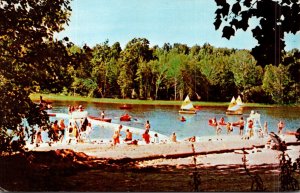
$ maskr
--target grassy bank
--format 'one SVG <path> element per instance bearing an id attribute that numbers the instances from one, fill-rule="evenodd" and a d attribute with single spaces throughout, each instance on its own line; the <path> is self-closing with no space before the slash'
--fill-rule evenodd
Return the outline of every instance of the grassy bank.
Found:
<path id="1" fill-rule="evenodd" d="M 43 99 L 47 101 L 75 101 L 84 102 L 105 103 L 127 104 L 149 105 L 178 105 L 178 106 L 182 104 L 182 101 L 160 100 L 148 100 L 128 99 L 106 98 L 96 98 L 77 96 L 68 96 L 57 94 L 46 94 L 34 93 L 36 94 L 31 94 L 30 97 L 32 100 L 37 101 L 40 99 L 40 96 L 43 96 Z M 203 107 L 227 107 L 229 104 L 229 102 L 209 102 L 197 101 L 193 101 L 194 106 L 195 105 L 199 105 Z M 245 107 L 276 107 L 280 105 L 261 104 L 259 103 L 247 103 L 246 102 Z M 297 105 L 292 105 L 295 106 Z"/>

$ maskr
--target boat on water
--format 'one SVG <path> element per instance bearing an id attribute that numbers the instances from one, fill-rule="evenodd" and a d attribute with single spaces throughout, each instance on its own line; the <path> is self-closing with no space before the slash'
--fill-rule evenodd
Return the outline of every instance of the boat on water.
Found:
<path id="1" fill-rule="evenodd" d="M 120 121 L 131 121 L 131 116 L 126 113 L 127 114 L 125 114 L 120 117 Z"/>
<path id="2" fill-rule="evenodd" d="M 107 122 L 111 122 L 112 119 L 110 118 L 105 118 L 94 116 L 89 116 L 87 117 L 93 120 L 95 120 Z"/>
<path id="3" fill-rule="evenodd" d="M 243 113 L 243 105 L 244 105 L 242 101 L 240 96 L 239 95 L 237 99 L 236 100 L 234 96 L 233 96 L 231 101 L 227 109 L 226 114 L 229 115 L 242 115 Z"/>
<path id="4" fill-rule="evenodd" d="M 179 113 L 186 114 L 196 114 L 196 110 L 193 105 L 188 95 L 187 95 L 181 106 L 180 111 L 179 109 Z"/>
<path id="5" fill-rule="evenodd" d="M 132 109 L 132 106 L 127 104 L 123 104 L 125 105 L 122 105 L 118 108 L 123 109 Z"/>

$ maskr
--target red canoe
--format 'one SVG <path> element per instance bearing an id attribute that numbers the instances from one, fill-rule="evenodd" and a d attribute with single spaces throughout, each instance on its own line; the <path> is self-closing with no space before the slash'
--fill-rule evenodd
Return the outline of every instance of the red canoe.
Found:
<path id="1" fill-rule="evenodd" d="M 119 107 L 121 109 L 132 109 L 132 106 L 130 105 L 125 104 Z"/>
<path id="2" fill-rule="evenodd" d="M 125 114 L 126 115 L 122 115 L 120 118 L 120 121 L 131 121 L 131 116 L 127 114 Z"/>
<path id="3" fill-rule="evenodd" d="M 91 116 L 87 116 L 91 119 L 101 121 L 107 122 L 111 122 L 112 119 L 110 118 L 106 118 Z"/>
<path id="4" fill-rule="evenodd" d="M 198 110 L 202 109 L 201 108 L 201 106 L 199 105 L 194 105 L 194 108 Z"/>

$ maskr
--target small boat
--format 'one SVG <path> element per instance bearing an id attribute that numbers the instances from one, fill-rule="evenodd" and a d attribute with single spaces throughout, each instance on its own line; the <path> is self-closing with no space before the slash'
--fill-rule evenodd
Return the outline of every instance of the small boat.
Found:
<path id="1" fill-rule="evenodd" d="M 120 117 L 120 121 L 131 121 L 131 116 L 127 114 L 125 114 Z"/>
<path id="2" fill-rule="evenodd" d="M 195 107 L 194 105 L 195 109 L 200 110 L 202 107 L 199 105 L 195 105 Z"/>
<path id="3" fill-rule="evenodd" d="M 110 118 L 105 118 L 93 116 L 88 116 L 88 118 L 95 120 L 107 122 L 111 122 L 112 119 Z"/>
<path id="4" fill-rule="evenodd" d="M 243 113 L 243 103 L 239 95 L 237 99 L 237 101 L 233 95 L 233 97 L 227 109 L 226 114 L 229 115 L 242 115 Z"/>
<path id="5" fill-rule="evenodd" d="M 196 110 L 193 105 L 191 101 L 190 100 L 189 96 L 187 95 L 181 106 L 180 111 L 179 109 L 179 113 L 188 114 L 196 114 Z"/>
<path id="6" fill-rule="evenodd" d="M 121 109 L 132 109 L 132 106 L 130 105 L 125 104 L 119 107 Z"/>
<path id="7" fill-rule="evenodd" d="M 182 116 L 180 120 L 181 122 L 185 122 L 186 121 L 185 117 Z"/>

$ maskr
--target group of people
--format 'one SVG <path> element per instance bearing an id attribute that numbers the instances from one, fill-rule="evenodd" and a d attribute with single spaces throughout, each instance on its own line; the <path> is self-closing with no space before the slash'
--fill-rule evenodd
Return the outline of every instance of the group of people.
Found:
<path id="1" fill-rule="evenodd" d="M 43 141 L 42 132 L 44 131 L 48 132 L 49 144 L 50 145 L 54 143 L 58 143 L 58 142 L 62 143 L 65 138 L 66 143 L 69 144 L 74 140 L 76 143 L 79 142 L 84 139 L 89 139 L 89 134 L 90 134 L 92 130 L 91 123 L 88 122 L 87 118 L 86 118 L 82 120 L 80 120 L 79 126 L 76 120 L 71 119 L 68 126 L 68 128 L 64 122 L 64 119 L 56 120 L 55 121 L 50 123 L 50 128 L 40 127 L 33 137 L 32 142 L 32 144 L 34 140 L 37 147 L 38 146 L 45 141 Z"/>
<path id="2" fill-rule="evenodd" d="M 75 111 L 77 111 L 82 112 L 84 109 L 82 105 L 77 105 L 73 106 L 69 105 L 68 108 L 68 113 L 70 114 Z"/>
<path id="3" fill-rule="evenodd" d="M 217 135 L 221 134 L 222 130 L 222 126 L 226 128 L 227 134 L 231 134 L 233 131 L 235 126 L 239 128 L 239 135 L 240 135 L 248 139 L 254 136 L 260 137 L 264 137 L 264 135 L 268 135 L 268 123 L 269 122 L 265 121 L 263 127 L 261 124 L 259 111 L 255 112 L 252 110 L 249 116 L 245 121 L 243 117 L 239 117 L 241 118 L 236 122 L 225 122 L 224 117 L 223 118 L 222 116 L 218 122 L 216 118 L 211 119 L 210 126 L 214 126 Z M 282 134 L 283 132 L 284 124 L 282 120 L 280 120 L 277 125 L 278 133 L 278 134 Z"/>
<path id="4" fill-rule="evenodd" d="M 147 120 L 144 126 L 145 129 L 141 137 L 145 144 L 155 143 L 160 143 L 159 137 L 157 133 L 155 133 L 152 137 L 150 134 L 150 130 L 151 126 L 149 120 Z M 125 135 L 124 142 L 128 144 L 132 144 L 136 145 L 138 144 L 138 140 L 133 140 L 132 133 L 129 129 L 126 129 Z M 121 130 L 123 129 L 123 127 L 122 125 L 118 125 L 120 126 L 115 130 L 112 139 L 113 137 L 113 145 L 121 144 L 120 143 Z M 170 141 L 173 142 L 177 142 L 177 137 L 175 132 L 174 131 L 170 137 Z"/>

